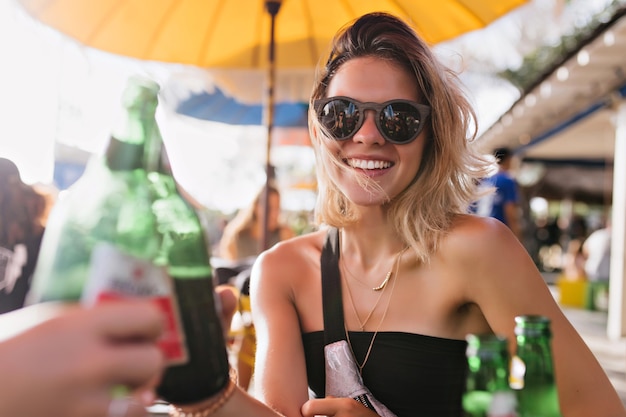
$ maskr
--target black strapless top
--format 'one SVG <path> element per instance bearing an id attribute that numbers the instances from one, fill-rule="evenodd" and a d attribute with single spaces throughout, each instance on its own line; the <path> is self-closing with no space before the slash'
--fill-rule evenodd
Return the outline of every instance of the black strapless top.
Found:
<path id="1" fill-rule="evenodd" d="M 364 383 L 378 400 L 384 404 L 399 417 L 458 417 L 462 415 L 462 396 L 464 391 L 467 364 L 465 355 L 466 341 L 399 332 L 378 332 L 368 360 L 363 370 Z M 319 398 L 324 397 L 325 382 L 324 335 L 322 331 L 302 334 L 306 361 L 308 384 L 314 395 Z M 358 362 L 362 363 L 371 340 L 373 332 L 349 332 L 353 350 Z"/>
<path id="2" fill-rule="evenodd" d="M 378 332 L 362 374 L 364 383 L 374 397 L 399 417 L 462 417 L 462 396 L 464 392 L 467 366 L 465 341 L 401 332 Z M 305 352 L 308 383 L 313 394 L 318 397 L 325 397 L 325 369 L 324 348 L 326 344 L 345 339 L 344 316 L 341 289 L 341 278 L 338 265 L 340 252 L 339 234 L 337 228 L 330 228 L 320 259 L 322 278 L 322 298 L 325 330 L 303 334 L 302 338 Z M 373 332 L 349 332 L 349 338 L 357 362 L 362 364 L 373 336 Z"/>

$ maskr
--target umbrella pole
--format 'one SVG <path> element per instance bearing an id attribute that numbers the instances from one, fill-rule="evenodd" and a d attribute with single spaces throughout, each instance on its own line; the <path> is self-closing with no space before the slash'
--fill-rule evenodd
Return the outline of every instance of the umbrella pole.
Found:
<path id="1" fill-rule="evenodd" d="M 275 21 L 281 5 L 281 0 L 266 0 L 265 5 L 268 12 L 271 18 L 269 52 L 269 70 L 267 96 L 267 133 L 266 156 L 266 181 L 263 202 L 263 221 L 261 245 L 261 251 L 268 249 L 269 245 L 269 232 L 268 228 L 269 218 L 269 189 L 274 176 L 274 173 L 270 158 L 271 152 L 272 136 L 274 121 L 274 108 L 275 64 Z"/>

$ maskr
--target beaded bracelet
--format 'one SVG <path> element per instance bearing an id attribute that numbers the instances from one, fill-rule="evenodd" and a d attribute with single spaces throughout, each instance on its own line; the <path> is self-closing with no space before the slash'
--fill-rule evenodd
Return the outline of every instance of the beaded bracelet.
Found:
<path id="1" fill-rule="evenodd" d="M 169 417 L 207 417 L 216 412 L 231 398 L 235 391 L 237 384 L 237 375 L 235 370 L 231 366 L 229 373 L 230 378 L 226 386 L 216 395 L 204 402 L 196 406 L 188 408 L 182 408 L 174 405 L 170 405 L 169 412 Z"/>

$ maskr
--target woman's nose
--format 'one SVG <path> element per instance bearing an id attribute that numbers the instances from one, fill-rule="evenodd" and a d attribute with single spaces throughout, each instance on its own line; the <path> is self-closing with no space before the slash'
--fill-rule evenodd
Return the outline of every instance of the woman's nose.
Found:
<path id="1" fill-rule="evenodd" d="M 376 116 L 376 112 L 372 110 L 366 110 L 363 123 L 359 129 L 354 135 L 353 140 L 359 142 L 369 144 L 375 144 L 384 145 L 385 140 L 378 129 L 375 118 Z"/>

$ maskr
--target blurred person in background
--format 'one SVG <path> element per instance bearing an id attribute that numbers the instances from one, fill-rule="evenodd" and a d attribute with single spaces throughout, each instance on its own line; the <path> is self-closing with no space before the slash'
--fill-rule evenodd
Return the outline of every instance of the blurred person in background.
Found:
<path id="1" fill-rule="evenodd" d="M 252 322 L 249 292 L 249 285 L 250 269 L 255 258 L 263 249 L 269 249 L 277 243 L 290 238 L 295 235 L 291 228 L 281 222 L 281 206 L 280 193 L 277 187 L 270 184 L 269 187 L 263 187 L 249 206 L 240 210 L 232 220 L 226 224 L 219 246 L 219 254 L 221 258 L 233 262 L 230 268 L 216 268 L 216 276 L 226 270 L 231 270 L 236 277 L 236 281 L 232 282 L 240 292 L 238 308 L 241 329 L 241 333 L 238 338 L 235 331 L 234 349 L 237 357 L 238 385 L 247 390 L 250 384 L 254 370 L 256 343 L 256 338 L 254 326 Z M 267 248 L 263 248 L 263 217 L 266 192 L 268 193 Z M 219 278 L 222 283 L 227 279 Z"/>
<path id="2" fill-rule="evenodd" d="M 225 227 L 219 247 L 219 256 L 225 259 L 235 261 L 257 256 L 262 250 L 270 248 L 279 242 L 295 236 L 290 227 L 281 223 L 281 204 L 280 193 L 277 187 L 270 184 L 267 190 L 269 194 L 268 200 L 267 233 L 267 247 L 263 248 L 263 215 L 266 187 L 262 188 L 249 206 L 238 211 L 236 215 Z"/>
<path id="3" fill-rule="evenodd" d="M 478 215 L 496 218 L 509 227 L 518 238 L 522 240 L 522 235 L 519 203 L 520 199 L 517 182 L 510 173 L 513 155 L 510 149 L 506 147 L 500 147 L 493 150 L 493 155 L 498 165 L 498 171 L 492 176 L 484 180 L 482 186 L 487 187 L 494 187 L 495 191 L 478 201 L 476 211 Z"/>
<path id="4" fill-rule="evenodd" d="M 36 264 L 45 227 L 45 219 L 49 210 L 49 199 L 35 190 L 35 188 L 22 182 L 18 168 L 10 159 L 0 158 L 0 313 L 5 313 L 23 307 L 25 298 L 30 286 L 31 278 Z"/>
<path id="5" fill-rule="evenodd" d="M 584 268 L 587 278 L 591 281 L 609 281 L 610 273 L 611 245 L 611 227 L 610 220 L 607 220 L 606 225 L 594 231 L 584 240 L 582 248 L 583 254 L 585 259 Z"/>
<path id="6" fill-rule="evenodd" d="M 598 310 L 607 311 L 610 287 L 611 241 L 611 221 L 609 216 L 604 226 L 594 231 L 584 240 L 582 249 L 585 260 L 584 268 L 588 281 L 587 291 L 585 297 L 585 308 L 592 310 Z"/>
<path id="7" fill-rule="evenodd" d="M 583 251 L 583 241 L 580 239 L 573 239 L 569 241 L 566 251 L 563 256 L 563 264 L 562 277 L 570 281 L 583 281 L 587 279 L 585 269 L 585 257 Z"/>

